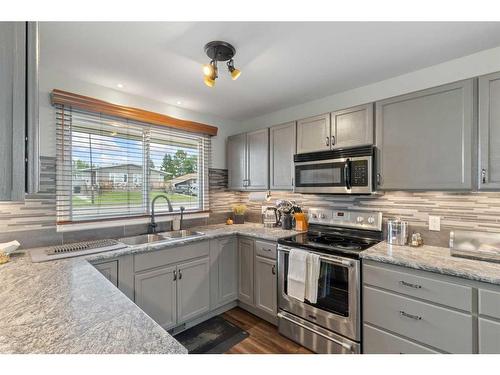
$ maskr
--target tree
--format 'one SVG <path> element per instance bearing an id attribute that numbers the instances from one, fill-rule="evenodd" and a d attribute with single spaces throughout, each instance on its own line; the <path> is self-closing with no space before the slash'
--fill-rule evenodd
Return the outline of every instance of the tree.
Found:
<path id="1" fill-rule="evenodd" d="M 79 160 L 74 161 L 74 165 L 76 169 L 86 169 L 90 168 L 90 164 L 82 160 L 78 159 Z"/>
<path id="2" fill-rule="evenodd" d="M 173 156 L 170 154 L 165 154 L 162 164 L 160 169 L 168 174 L 169 179 L 184 175 L 190 173 L 195 173 L 197 170 L 197 159 L 196 155 L 189 155 L 183 150 L 177 150 Z"/>

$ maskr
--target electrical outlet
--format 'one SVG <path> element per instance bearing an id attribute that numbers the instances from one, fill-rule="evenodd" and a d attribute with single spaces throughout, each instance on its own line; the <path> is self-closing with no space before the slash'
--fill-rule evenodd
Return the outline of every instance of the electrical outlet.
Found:
<path id="1" fill-rule="evenodd" d="M 429 230 L 432 231 L 440 231 L 440 217 L 438 216 L 433 216 L 429 215 Z"/>

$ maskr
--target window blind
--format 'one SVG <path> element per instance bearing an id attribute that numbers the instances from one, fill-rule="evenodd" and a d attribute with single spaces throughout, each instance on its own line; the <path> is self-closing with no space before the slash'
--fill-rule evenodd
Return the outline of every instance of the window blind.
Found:
<path id="1" fill-rule="evenodd" d="M 58 224 L 149 215 L 152 199 L 161 194 L 168 197 L 175 211 L 184 206 L 187 212 L 208 210 L 208 170 L 211 157 L 211 144 L 209 136 L 192 133 L 106 115 L 79 110 L 63 105 L 56 105 L 57 147 L 57 218 Z M 165 199 L 158 199 L 155 208 L 156 212 L 168 212 L 168 205 Z"/>

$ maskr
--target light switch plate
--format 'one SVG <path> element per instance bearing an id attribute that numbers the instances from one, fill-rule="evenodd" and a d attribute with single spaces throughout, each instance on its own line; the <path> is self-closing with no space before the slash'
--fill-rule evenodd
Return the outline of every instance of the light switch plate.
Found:
<path id="1" fill-rule="evenodd" d="M 435 216 L 429 215 L 429 230 L 432 231 L 440 231 L 440 216 Z"/>

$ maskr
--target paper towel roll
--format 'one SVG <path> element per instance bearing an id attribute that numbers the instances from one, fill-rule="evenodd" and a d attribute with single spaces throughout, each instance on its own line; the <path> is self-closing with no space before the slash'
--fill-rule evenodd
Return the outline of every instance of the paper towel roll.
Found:
<path id="1" fill-rule="evenodd" d="M 269 201 L 270 199 L 270 193 L 266 192 L 251 192 L 249 195 L 249 200 L 252 201 L 260 201 L 258 202 Z"/>

